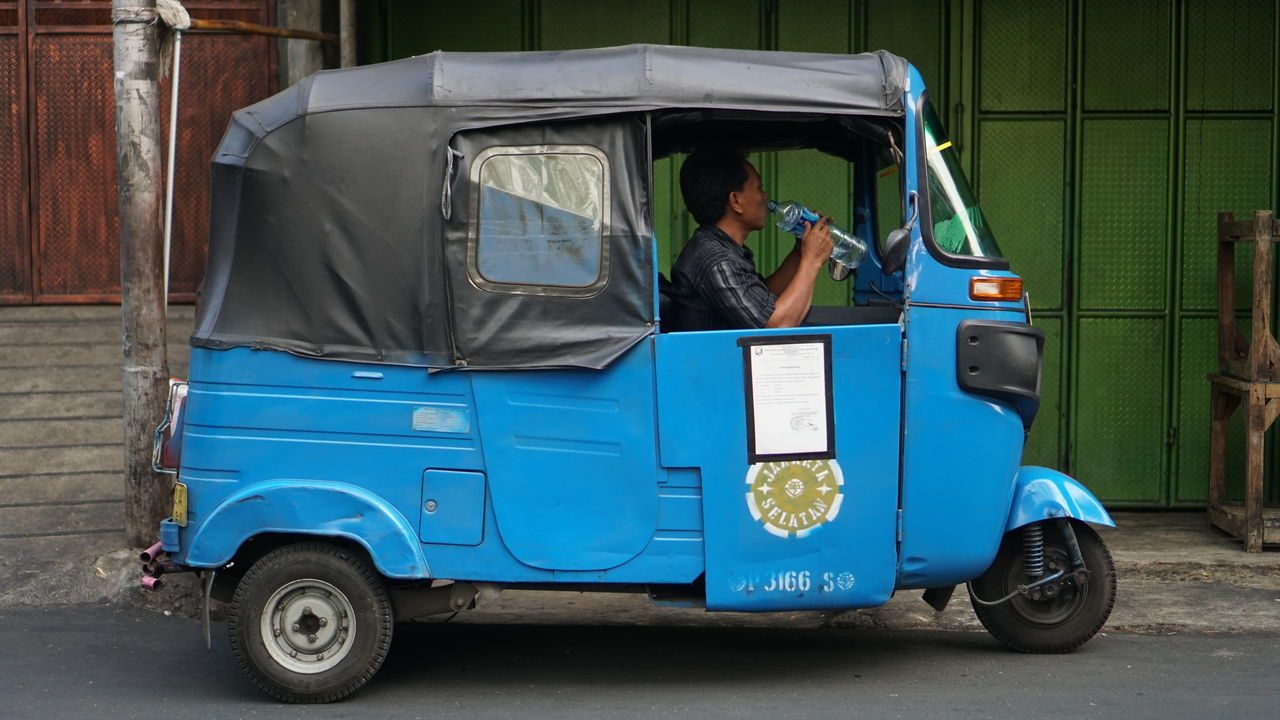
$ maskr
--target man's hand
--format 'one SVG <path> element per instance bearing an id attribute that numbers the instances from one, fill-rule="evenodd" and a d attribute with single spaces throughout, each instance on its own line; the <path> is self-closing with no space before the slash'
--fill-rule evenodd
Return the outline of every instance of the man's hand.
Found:
<path id="1" fill-rule="evenodd" d="M 811 267 L 820 266 L 829 259 L 833 248 L 833 243 L 830 232 L 831 218 L 823 214 L 818 221 L 813 223 L 808 223 L 805 231 L 801 239 L 801 262 Z"/>
<path id="2" fill-rule="evenodd" d="M 810 309 L 817 273 L 829 258 L 833 248 L 830 230 L 831 218 L 822 215 L 817 222 L 808 224 L 796 251 L 787 260 L 794 263 L 785 279 L 785 288 L 778 295 L 774 312 L 765 327 L 794 327 L 800 324 Z M 798 262 L 789 259 L 798 255 Z"/>

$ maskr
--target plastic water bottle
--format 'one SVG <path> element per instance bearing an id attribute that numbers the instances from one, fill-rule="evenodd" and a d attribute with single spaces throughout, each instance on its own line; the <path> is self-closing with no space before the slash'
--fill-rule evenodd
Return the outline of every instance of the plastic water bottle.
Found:
<path id="1" fill-rule="evenodd" d="M 857 236 L 831 224 L 830 231 L 833 247 L 830 259 L 852 270 L 858 267 L 867 250 L 867 243 Z M 768 206 L 769 211 L 778 213 L 779 217 L 777 224 L 778 228 L 797 237 L 803 236 L 807 223 L 817 223 L 821 217 L 804 206 L 792 201 L 777 202 L 769 201 Z"/>

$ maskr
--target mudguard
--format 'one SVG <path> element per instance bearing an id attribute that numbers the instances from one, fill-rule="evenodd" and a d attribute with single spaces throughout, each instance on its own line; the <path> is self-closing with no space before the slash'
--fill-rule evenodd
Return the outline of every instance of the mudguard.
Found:
<path id="1" fill-rule="evenodd" d="M 379 498 L 356 486 L 338 482 L 274 480 L 253 484 L 236 492 L 215 508 L 200 526 L 191 540 L 185 564 L 197 567 L 219 567 L 230 561 L 239 547 L 252 536 L 264 533 L 290 533 L 347 538 L 359 543 L 366 549 L 378 570 L 385 576 L 404 579 L 429 578 L 429 570 L 417 540 L 416 531 L 399 512 Z"/>
<path id="2" fill-rule="evenodd" d="M 1015 483 L 1015 493 L 1006 526 L 1006 532 L 1042 520 L 1068 517 L 1087 522 L 1111 527 L 1115 526 L 1108 513 L 1097 499 L 1082 485 L 1072 478 L 1060 472 L 1049 468 L 1036 466 L 1024 466 L 1019 469 Z"/>

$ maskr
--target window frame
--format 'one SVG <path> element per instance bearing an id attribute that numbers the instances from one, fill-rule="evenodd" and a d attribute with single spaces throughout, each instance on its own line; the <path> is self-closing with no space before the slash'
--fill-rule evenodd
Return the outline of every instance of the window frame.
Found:
<path id="1" fill-rule="evenodd" d="M 590 145 L 540 144 L 534 145 L 490 146 L 478 152 L 470 167 L 471 198 L 467 237 L 466 270 L 470 283 L 481 290 L 501 294 L 588 298 L 599 294 L 609 281 L 611 220 L 611 165 L 608 157 L 600 148 Z M 533 156 L 538 155 L 577 155 L 590 157 L 598 162 L 601 168 L 599 269 L 596 278 L 590 284 L 579 286 L 557 285 L 541 283 L 518 283 L 494 281 L 484 276 L 478 264 L 482 206 L 482 175 L 485 164 L 496 157 Z"/>
<path id="2" fill-rule="evenodd" d="M 930 101 L 930 95 L 927 90 L 921 93 L 914 104 L 914 122 L 916 137 L 916 183 L 918 195 L 920 231 L 926 247 L 931 255 L 942 264 L 953 267 L 971 269 L 1010 270 L 1010 260 L 1002 256 L 976 256 L 950 253 L 943 249 L 934 238 L 931 206 L 932 200 L 927 156 L 928 152 L 924 122 L 924 108 Z"/>

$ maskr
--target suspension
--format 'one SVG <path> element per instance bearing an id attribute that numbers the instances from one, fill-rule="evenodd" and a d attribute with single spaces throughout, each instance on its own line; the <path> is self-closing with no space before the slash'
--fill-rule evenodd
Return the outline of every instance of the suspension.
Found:
<path id="1" fill-rule="evenodd" d="M 1027 577 L 1033 581 L 1043 576 L 1045 567 L 1044 554 L 1044 538 L 1042 525 L 1038 523 L 1034 523 L 1023 528 L 1023 555 L 1024 571 Z"/>

